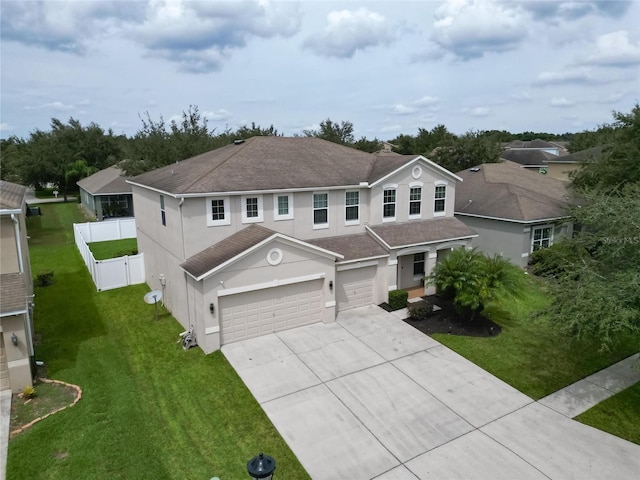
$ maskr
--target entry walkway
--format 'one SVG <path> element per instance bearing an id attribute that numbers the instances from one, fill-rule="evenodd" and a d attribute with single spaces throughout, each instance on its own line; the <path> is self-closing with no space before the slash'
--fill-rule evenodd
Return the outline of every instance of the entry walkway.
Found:
<path id="1" fill-rule="evenodd" d="M 640 369 L 636 366 L 640 360 L 640 352 L 583 379 L 539 400 L 540 403 L 572 419 L 606 399 L 640 381 Z"/>
<path id="2" fill-rule="evenodd" d="M 528 397 L 457 354 L 378 307 L 372 306 L 340 313 L 336 323 L 311 325 L 223 346 L 223 352 L 313 479 L 368 479 L 387 480 L 441 478 L 517 479 L 598 479 L 637 480 L 640 476 L 640 446 L 575 421 Z"/>

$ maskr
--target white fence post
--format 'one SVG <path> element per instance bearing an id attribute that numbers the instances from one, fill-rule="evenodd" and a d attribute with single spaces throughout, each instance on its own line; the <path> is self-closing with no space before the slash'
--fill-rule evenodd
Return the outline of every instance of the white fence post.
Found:
<path id="1" fill-rule="evenodd" d="M 126 238 L 137 238 L 136 231 L 135 218 L 127 219 L 80 224 L 74 224 L 74 237 L 76 245 L 90 273 L 98 291 L 103 291 L 135 284 L 145 283 L 144 254 L 139 254 L 100 261 L 96 261 L 87 243 L 101 241 L 108 241 Z"/>

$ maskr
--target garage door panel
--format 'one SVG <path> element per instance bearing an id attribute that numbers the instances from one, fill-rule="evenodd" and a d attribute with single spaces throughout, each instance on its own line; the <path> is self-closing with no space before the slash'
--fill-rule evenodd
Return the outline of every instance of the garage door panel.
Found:
<path id="1" fill-rule="evenodd" d="M 221 299 L 221 343 L 224 344 L 321 321 L 322 280 L 316 280 L 285 286 L 265 289 L 223 297 Z"/>
<path id="2" fill-rule="evenodd" d="M 374 289 L 375 267 L 367 267 L 352 270 L 340 271 L 337 274 L 337 296 L 338 310 L 342 311 L 353 308 L 369 305 L 374 303 Z"/>

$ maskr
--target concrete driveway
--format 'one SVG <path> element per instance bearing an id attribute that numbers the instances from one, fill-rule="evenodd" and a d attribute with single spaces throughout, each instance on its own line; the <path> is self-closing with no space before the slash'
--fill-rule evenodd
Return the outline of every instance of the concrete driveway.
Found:
<path id="1" fill-rule="evenodd" d="M 640 476 L 640 450 L 639 446 L 574 421 L 536 402 L 442 345 L 377 307 L 371 306 L 340 313 L 336 324 L 316 324 L 223 346 L 222 351 L 313 479 L 510 479 L 599 479 L 608 478 L 637 480 Z"/>

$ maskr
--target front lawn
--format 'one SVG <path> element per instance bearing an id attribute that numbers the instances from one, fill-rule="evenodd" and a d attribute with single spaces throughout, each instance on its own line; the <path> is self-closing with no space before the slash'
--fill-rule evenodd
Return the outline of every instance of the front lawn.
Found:
<path id="1" fill-rule="evenodd" d="M 595 341 L 577 341 L 569 339 L 559 334 L 557 329 L 542 318 L 531 318 L 531 314 L 542 309 L 549 301 L 548 296 L 544 290 L 545 284 L 537 278 L 529 278 L 529 291 L 524 299 L 508 301 L 502 304 L 495 302 L 487 307 L 484 313 L 503 328 L 501 333 L 495 337 L 483 338 L 458 336 L 443 334 L 433 334 L 435 339 L 454 350 L 534 399 L 539 399 L 635 353 L 640 350 L 640 336 L 628 336 L 622 339 L 617 349 L 608 353 L 599 353 L 599 343 Z"/>
<path id="2" fill-rule="evenodd" d="M 124 239 L 99 242 L 93 242 L 88 244 L 89 247 L 94 256 L 95 260 L 102 260 L 120 257 L 127 255 L 135 255 L 138 253 L 137 240 L 136 238 L 131 238 L 129 239 Z"/>
<path id="3" fill-rule="evenodd" d="M 639 382 L 593 407 L 575 418 L 582 423 L 589 425 L 612 434 L 626 439 L 640 445 L 640 382 Z"/>
<path id="4" fill-rule="evenodd" d="M 79 205 L 75 204 L 42 204 L 43 217 L 30 217 L 28 224 L 33 272 L 54 270 L 54 285 L 36 289 L 35 329 L 37 334 L 36 359 L 46 362 L 49 377 L 79 385 L 84 393 L 79 403 L 36 424 L 10 441 L 8 454 L 7 479 L 57 479 L 80 478 L 105 479 L 206 479 L 216 476 L 225 479 L 247 479 L 246 461 L 263 450 L 277 460 L 277 474 L 283 478 L 309 478 L 304 470 L 220 351 L 206 357 L 198 348 L 184 352 L 176 340 L 183 328 L 163 309 L 156 322 L 153 307 L 144 303 L 143 297 L 149 288 L 139 285 L 103 292 L 97 292 L 74 244 L 71 223 L 84 221 Z"/>

